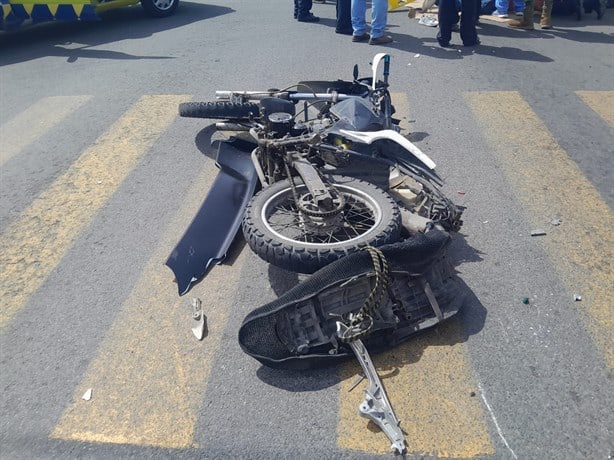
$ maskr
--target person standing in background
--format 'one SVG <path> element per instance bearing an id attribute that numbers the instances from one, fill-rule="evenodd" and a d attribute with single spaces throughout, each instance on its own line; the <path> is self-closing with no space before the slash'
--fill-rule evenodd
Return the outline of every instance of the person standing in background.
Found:
<path id="1" fill-rule="evenodd" d="M 312 4 L 312 0 L 294 0 L 294 18 L 301 22 L 318 22 L 320 18 L 315 16 L 311 13 Z"/>
<path id="2" fill-rule="evenodd" d="M 533 19 L 534 11 L 534 0 L 525 0 L 525 7 L 522 19 L 518 20 L 513 20 L 508 23 L 508 27 L 528 30 L 534 30 L 534 23 Z M 551 21 L 550 19 L 553 2 L 553 0 L 545 0 L 542 9 L 542 16 L 539 24 L 546 24 L 541 27 L 543 28 L 551 28 Z"/>
<path id="3" fill-rule="evenodd" d="M 495 11 L 491 15 L 502 18 L 507 18 L 508 16 L 509 5 L 510 1 L 508 0 L 495 0 Z M 525 4 L 524 0 L 513 0 L 515 14 L 521 17 L 525 8 Z"/>
<path id="4" fill-rule="evenodd" d="M 368 41 L 370 45 L 377 45 L 389 43 L 393 41 L 392 37 L 384 34 L 387 21 L 388 0 L 371 0 L 371 34 L 367 33 L 366 26 L 366 0 L 351 0 L 351 18 L 353 30 L 352 42 L 359 42 Z"/>
<path id="5" fill-rule="evenodd" d="M 464 46 L 475 46 L 480 43 L 478 39 L 476 28 L 476 24 L 478 20 L 481 4 L 481 0 L 461 0 L 460 33 L 462 42 Z M 450 43 L 453 25 L 458 22 L 458 9 L 455 0 L 439 0 L 438 13 L 439 31 L 437 35 L 438 44 L 442 47 L 451 47 Z"/>
<path id="6" fill-rule="evenodd" d="M 340 34 L 351 35 L 353 34 L 352 22 L 351 17 L 351 0 L 336 0 L 336 25 L 335 32 Z"/>

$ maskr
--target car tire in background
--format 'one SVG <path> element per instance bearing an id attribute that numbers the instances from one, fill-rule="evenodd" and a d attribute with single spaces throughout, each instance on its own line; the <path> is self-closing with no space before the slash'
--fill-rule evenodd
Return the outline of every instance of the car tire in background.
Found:
<path id="1" fill-rule="evenodd" d="M 140 0 L 140 2 L 147 14 L 153 17 L 165 17 L 170 16 L 174 13 L 178 6 L 180 0 Z"/>

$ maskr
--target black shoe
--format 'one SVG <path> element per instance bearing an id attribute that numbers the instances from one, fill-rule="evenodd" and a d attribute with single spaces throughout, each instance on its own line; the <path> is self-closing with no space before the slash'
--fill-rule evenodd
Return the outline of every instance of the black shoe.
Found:
<path id="1" fill-rule="evenodd" d="M 334 31 L 338 34 L 348 35 L 352 35 L 353 33 L 353 29 L 349 28 L 350 29 L 337 29 Z"/>
<path id="2" fill-rule="evenodd" d="M 354 35 L 352 37 L 352 42 L 363 42 L 370 39 L 370 35 L 368 33 L 364 33 L 364 34 L 358 36 Z"/>
<path id="3" fill-rule="evenodd" d="M 310 14 L 305 16 L 301 16 L 297 17 L 297 20 L 300 22 L 317 22 L 321 19 L 319 17 L 315 16 L 311 13 Z"/>
<path id="4" fill-rule="evenodd" d="M 384 44 L 391 43 L 393 42 L 393 38 L 388 35 L 384 35 L 376 38 L 370 38 L 369 43 L 369 45 L 380 45 Z"/>

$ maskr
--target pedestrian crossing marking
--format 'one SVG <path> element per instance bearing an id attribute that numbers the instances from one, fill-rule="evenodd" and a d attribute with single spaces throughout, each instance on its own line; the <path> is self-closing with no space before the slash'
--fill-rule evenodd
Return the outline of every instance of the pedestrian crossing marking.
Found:
<path id="1" fill-rule="evenodd" d="M 439 457 L 459 457 L 468 458 L 495 453 L 489 433 L 483 406 L 478 398 L 467 351 L 459 324 L 452 320 L 385 353 L 372 356 L 393 407 L 405 433 L 409 453 L 429 454 Z M 365 452 L 382 454 L 391 452 L 389 441 L 376 425 L 359 416 L 358 407 L 364 397 L 363 390 L 367 383 L 348 392 L 360 370 L 358 363 L 342 366 L 340 373 L 339 417 L 337 431 L 337 444 L 341 448 Z M 396 115 L 401 117 L 401 129 L 408 129 L 407 117 L 402 116 L 409 113 L 406 94 L 395 93 L 391 95 L 396 109 Z"/>
<path id="2" fill-rule="evenodd" d="M 4 329 L 61 260 L 79 234 L 90 222 L 95 215 L 175 117 L 178 103 L 187 99 L 187 96 L 169 95 L 144 96 L 100 137 L 76 162 L 32 203 L 0 236 L 0 329 Z"/>
<path id="3" fill-rule="evenodd" d="M 614 247 L 614 215 L 595 188 L 585 177 L 579 168 L 558 145 L 542 122 L 518 92 L 485 92 L 465 93 L 466 99 L 492 150 L 501 164 L 511 185 L 511 189 L 516 193 L 535 228 L 545 225 L 554 217 L 561 219 L 562 225 L 548 232 L 548 237 L 539 240 L 550 257 L 552 265 L 568 289 L 571 304 L 573 293 L 581 293 L 583 302 L 574 304 L 583 310 L 594 341 L 610 368 L 614 367 L 614 304 L 612 300 Z M 589 97 L 592 105 L 595 101 L 594 95 Z"/>
<path id="4" fill-rule="evenodd" d="M 0 126 L 0 138 L 2 142 L 0 148 L 0 167 L 29 145 L 35 142 L 90 100 L 93 96 L 54 96 L 43 98 L 23 111 L 11 120 Z"/>
<path id="5" fill-rule="evenodd" d="M 576 91 L 576 94 L 594 111 L 611 126 L 614 126 L 614 91 Z"/>
<path id="6" fill-rule="evenodd" d="M 202 398 L 231 308 L 227 293 L 236 289 L 243 253 L 233 267 L 219 266 L 207 276 L 205 306 L 218 306 L 219 316 L 211 320 L 207 344 L 195 341 L 186 325 L 176 323 L 187 302 L 177 299 L 175 287 L 169 284 L 170 272 L 161 265 L 177 236 L 173 233 L 156 251 L 104 340 L 69 405 L 51 436 L 58 439 L 177 448 L 195 447 L 194 434 Z M 562 278 L 570 288 L 582 285 L 583 303 L 575 305 L 586 307 L 595 341 L 611 368 L 614 362 L 611 287 L 614 283 L 613 261 L 612 212 L 517 92 L 466 93 L 466 99 L 516 191 L 536 223 L 555 213 L 565 224 L 565 234 L 551 233 L 543 242 Z M 59 262 L 77 236 L 175 116 L 177 104 L 186 96 L 146 96 L 111 128 L 0 237 L 0 327 L 5 327 Z M 373 357 L 406 435 L 409 451 L 439 457 L 472 457 L 495 454 L 478 393 L 460 323 L 454 319 L 388 352 Z M 357 414 L 364 384 L 347 393 L 360 366 L 351 363 L 341 370 L 337 443 L 342 448 L 373 453 L 391 452 L 385 435 Z M 609 124 L 607 102 L 614 92 L 577 92 Z M 80 398 L 87 388 L 95 390 L 92 400 L 84 401 Z M 203 184 L 192 187 L 190 194 L 202 198 Z M 192 216 L 195 208 L 193 204 L 181 214 Z M 212 180 L 203 176 L 196 183 Z M 89 191 L 96 183 L 95 194 Z"/>
<path id="7" fill-rule="evenodd" d="M 218 171 L 210 163 L 192 185 L 175 220 L 182 220 L 171 225 L 143 271 L 132 292 L 106 335 L 75 394 L 74 399 L 53 431 L 52 438 L 90 442 L 143 445 L 170 448 L 195 448 L 194 436 L 203 393 L 221 344 L 223 334 L 232 306 L 232 295 L 236 290 L 242 265 L 247 251 L 243 251 L 232 265 L 226 264 L 218 266 L 207 275 L 205 284 L 194 286 L 190 294 L 202 298 L 204 311 L 208 318 L 208 333 L 203 342 L 196 341 L 190 330 L 191 309 L 188 297 L 177 298 L 177 287 L 172 282 L 172 273 L 163 263 L 177 241 L 176 228 L 186 228 L 203 200 L 203 191 L 209 188 Z M 94 395 L 90 401 L 83 401 L 80 396 L 90 387 Z"/>

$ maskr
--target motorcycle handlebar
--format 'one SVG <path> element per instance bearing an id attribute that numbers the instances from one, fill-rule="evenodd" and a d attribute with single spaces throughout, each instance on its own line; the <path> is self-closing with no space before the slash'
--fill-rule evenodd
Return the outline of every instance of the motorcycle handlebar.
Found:
<path id="1" fill-rule="evenodd" d="M 255 91 L 215 91 L 216 99 L 230 100 L 236 97 L 246 98 L 250 100 L 260 100 L 269 97 L 276 97 L 293 101 L 304 100 L 318 100 L 335 102 L 341 100 L 352 98 L 361 98 L 365 96 L 364 94 L 358 95 L 353 95 L 335 92 L 327 93 L 299 92 L 277 92 Z"/>

